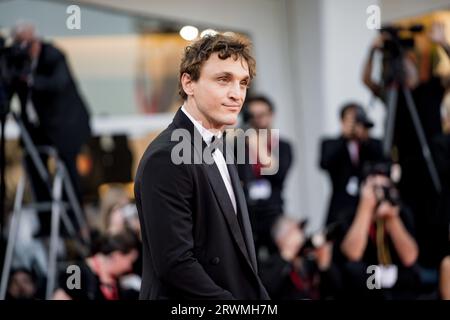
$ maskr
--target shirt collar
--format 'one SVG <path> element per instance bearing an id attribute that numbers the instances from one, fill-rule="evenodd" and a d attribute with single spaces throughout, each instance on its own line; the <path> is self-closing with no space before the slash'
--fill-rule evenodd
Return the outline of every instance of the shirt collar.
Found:
<path id="1" fill-rule="evenodd" d="M 203 139 L 208 146 L 209 146 L 214 136 L 220 139 L 224 133 L 220 132 L 216 134 L 215 134 L 210 131 L 202 126 L 202 124 L 193 117 L 186 109 L 184 105 L 180 108 L 183 112 L 189 119 L 200 133 Z"/>

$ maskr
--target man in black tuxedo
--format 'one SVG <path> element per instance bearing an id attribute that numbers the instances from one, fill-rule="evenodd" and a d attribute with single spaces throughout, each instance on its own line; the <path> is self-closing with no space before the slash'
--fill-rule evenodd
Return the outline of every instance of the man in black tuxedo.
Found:
<path id="1" fill-rule="evenodd" d="M 250 53 L 249 44 L 243 39 L 218 34 L 204 37 L 186 48 L 180 67 L 180 94 L 185 102 L 177 112 L 172 123 L 152 142 L 142 157 L 135 180 L 135 196 L 142 229 L 143 251 L 143 273 L 140 299 L 267 299 L 268 295 L 259 278 L 250 222 L 244 196 L 235 165 L 225 163 L 225 152 L 215 147 L 216 141 L 220 141 L 225 126 L 235 124 L 245 98 L 248 85 L 255 73 L 255 62 Z M 209 154 L 209 162 L 203 154 Z"/>
<path id="2" fill-rule="evenodd" d="M 76 162 L 76 158 L 82 145 L 86 142 L 90 136 L 89 114 L 82 98 L 79 93 L 65 57 L 63 53 L 51 44 L 44 42 L 37 37 L 34 26 L 26 23 L 16 25 L 14 32 L 14 41 L 16 46 L 27 49 L 29 56 L 29 63 L 28 68 L 24 68 L 24 72 L 14 85 L 20 99 L 22 110 L 21 116 L 27 130 L 30 134 L 36 146 L 52 146 L 56 148 L 59 156 L 64 163 L 77 196 L 81 200 Z M 49 201 L 50 195 L 31 160 L 27 156 L 26 163 L 36 200 L 40 202 Z M 41 228 L 39 232 L 39 236 L 48 236 L 50 231 L 50 212 L 41 212 L 39 216 Z M 42 159 L 45 165 L 48 157 L 42 154 Z M 69 215 L 75 224 L 74 216 L 69 211 Z"/>
<path id="3" fill-rule="evenodd" d="M 328 172 L 332 185 L 332 193 L 327 216 L 326 225 L 330 224 L 340 219 L 340 214 L 343 210 L 356 209 L 359 197 L 359 187 L 364 167 L 364 163 L 369 162 L 375 162 L 382 159 L 382 150 L 381 141 L 369 137 L 368 130 L 374 125 L 367 117 L 362 107 L 355 103 L 350 103 L 343 106 L 341 113 L 341 124 L 342 132 L 340 137 L 333 139 L 324 139 L 321 143 L 320 167 Z"/>

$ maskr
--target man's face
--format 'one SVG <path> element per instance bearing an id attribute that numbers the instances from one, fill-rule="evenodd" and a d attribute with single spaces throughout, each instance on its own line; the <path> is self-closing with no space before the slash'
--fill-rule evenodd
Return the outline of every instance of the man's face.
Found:
<path id="1" fill-rule="evenodd" d="M 356 120 L 356 110 L 353 108 L 348 108 L 350 109 L 346 110 L 341 121 L 343 124 L 347 122 L 352 122 L 353 124 Z"/>
<path id="2" fill-rule="evenodd" d="M 356 119 L 356 110 L 353 108 L 348 108 L 350 109 L 346 110 L 341 120 L 341 130 L 343 135 L 348 138 L 353 138 L 354 134 Z"/>
<path id="3" fill-rule="evenodd" d="M 138 254 L 137 250 L 132 250 L 128 253 L 124 253 L 117 251 L 113 252 L 111 255 L 111 266 L 112 264 L 111 270 L 113 275 L 117 277 L 118 277 L 131 271 L 132 271 L 133 263 L 137 260 L 138 256 Z"/>
<path id="4" fill-rule="evenodd" d="M 264 102 L 260 101 L 255 101 L 248 105 L 248 110 L 251 115 L 251 119 L 252 127 L 256 129 L 268 129 L 271 127 L 272 121 L 272 113 L 269 106 Z"/>
<path id="5" fill-rule="evenodd" d="M 217 53 L 213 53 L 210 57 L 203 65 L 200 71 L 200 78 L 196 81 L 191 81 L 188 85 L 188 98 L 188 104 L 192 103 L 197 111 L 197 120 L 201 121 L 203 126 L 208 129 L 217 129 L 222 130 L 225 126 L 234 125 L 244 102 L 248 85 L 250 80 L 248 64 L 244 59 L 239 58 L 235 60 L 231 57 L 227 59 L 223 60 L 219 58 Z"/>
<path id="6" fill-rule="evenodd" d="M 364 141 L 368 139 L 369 137 L 369 130 L 364 124 L 357 122 L 354 127 L 355 135 L 359 140 Z"/>
<path id="7" fill-rule="evenodd" d="M 19 45 L 23 47 L 27 47 L 28 49 L 29 54 L 31 58 L 35 58 L 39 55 L 41 48 L 41 44 L 36 37 L 35 32 L 33 28 L 25 28 L 25 29 L 19 32 L 15 35 L 14 42 Z"/>

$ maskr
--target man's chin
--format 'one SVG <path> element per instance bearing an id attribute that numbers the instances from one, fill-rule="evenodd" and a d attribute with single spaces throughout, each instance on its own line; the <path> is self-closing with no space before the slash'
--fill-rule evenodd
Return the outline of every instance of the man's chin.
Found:
<path id="1" fill-rule="evenodd" d="M 224 125 L 227 126 L 232 126 L 236 125 L 237 121 L 237 117 L 235 116 L 231 117 L 227 117 L 224 122 Z"/>

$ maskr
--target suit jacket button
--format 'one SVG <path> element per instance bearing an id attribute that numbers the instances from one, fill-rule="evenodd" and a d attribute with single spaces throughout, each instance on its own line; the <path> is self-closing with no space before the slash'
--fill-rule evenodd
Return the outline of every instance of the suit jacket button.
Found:
<path id="1" fill-rule="evenodd" d="M 215 257 L 211 259 L 210 262 L 210 263 L 214 265 L 218 265 L 220 261 L 220 258 L 219 257 Z"/>

